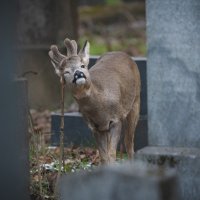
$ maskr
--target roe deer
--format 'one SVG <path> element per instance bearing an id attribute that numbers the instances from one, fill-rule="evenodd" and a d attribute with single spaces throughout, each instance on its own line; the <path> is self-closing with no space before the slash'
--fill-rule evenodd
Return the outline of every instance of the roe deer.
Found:
<path id="1" fill-rule="evenodd" d="M 117 145 L 121 136 L 122 124 L 124 132 L 124 141 L 129 160 L 133 157 L 134 151 L 134 133 L 139 118 L 140 104 L 140 75 L 136 63 L 126 54 L 122 52 L 109 52 L 100 57 L 92 68 L 88 70 L 89 56 L 89 42 L 86 41 L 82 49 L 77 54 L 77 43 L 73 40 L 65 39 L 64 43 L 67 49 L 67 56 L 60 53 L 56 45 L 52 45 L 50 48 L 49 54 L 56 73 L 59 76 L 63 75 L 67 86 L 68 86 L 79 106 L 80 111 L 85 119 L 89 127 L 92 131 L 96 141 L 102 163 L 109 163 L 115 161 Z"/>

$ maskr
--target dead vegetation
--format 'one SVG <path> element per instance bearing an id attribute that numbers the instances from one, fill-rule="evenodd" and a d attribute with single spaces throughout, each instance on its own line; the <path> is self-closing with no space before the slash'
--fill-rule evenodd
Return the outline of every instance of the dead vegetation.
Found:
<path id="1" fill-rule="evenodd" d="M 42 111 L 31 110 L 29 114 L 29 122 L 30 144 L 30 187 L 31 199 L 34 200 L 55 199 L 54 194 L 54 190 L 55 184 L 59 169 L 59 165 L 60 147 L 50 147 L 50 132 L 51 122 L 50 111 L 46 110 Z M 75 172 L 81 170 L 90 170 L 94 167 L 99 165 L 100 161 L 98 152 L 96 149 L 88 147 L 80 147 L 72 146 L 64 149 L 64 170 L 62 167 L 62 172 L 68 173 Z"/>

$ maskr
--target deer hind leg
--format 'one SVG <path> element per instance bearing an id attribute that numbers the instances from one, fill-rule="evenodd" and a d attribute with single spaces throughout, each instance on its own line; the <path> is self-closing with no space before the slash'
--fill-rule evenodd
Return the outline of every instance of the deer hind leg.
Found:
<path id="1" fill-rule="evenodd" d="M 132 159 L 134 154 L 134 140 L 135 130 L 139 119 L 140 105 L 139 99 L 135 99 L 137 100 L 134 102 L 132 110 L 131 110 L 127 116 L 126 121 L 127 122 L 126 125 L 125 136 L 124 141 L 126 149 L 128 156 L 129 159 Z"/>

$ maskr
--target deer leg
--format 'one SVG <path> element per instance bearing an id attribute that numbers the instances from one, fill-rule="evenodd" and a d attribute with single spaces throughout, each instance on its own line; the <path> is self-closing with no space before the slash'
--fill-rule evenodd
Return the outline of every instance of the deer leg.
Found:
<path id="1" fill-rule="evenodd" d="M 129 113 L 126 119 L 127 123 L 127 125 L 125 135 L 124 141 L 126 149 L 128 156 L 129 159 L 132 159 L 134 154 L 134 138 L 136 126 L 138 122 L 139 118 L 140 104 L 139 102 L 134 102 L 133 108 L 132 109 Z"/>
<path id="2" fill-rule="evenodd" d="M 122 125 L 121 122 L 119 122 L 114 124 L 113 124 L 109 131 L 103 132 L 99 132 L 94 134 L 96 138 L 97 146 L 98 147 L 101 159 L 101 163 L 103 164 L 107 164 L 112 163 L 116 160 L 116 152 L 118 143 L 120 138 L 121 130 Z"/>
<path id="3" fill-rule="evenodd" d="M 99 151 L 101 162 L 103 164 L 107 163 L 109 160 L 108 154 L 107 151 L 108 148 L 107 143 L 107 133 L 105 132 L 95 132 L 94 134 L 96 141 L 97 147 Z"/>

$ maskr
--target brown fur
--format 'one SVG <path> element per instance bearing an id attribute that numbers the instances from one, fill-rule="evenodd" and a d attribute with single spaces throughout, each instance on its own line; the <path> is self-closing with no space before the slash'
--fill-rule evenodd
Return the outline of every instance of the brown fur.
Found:
<path id="1" fill-rule="evenodd" d="M 67 83 L 71 89 L 73 95 L 79 105 L 80 111 L 94 134 L 101 157 L 102 163 L 108 163 L 113 162 L 116 158 L 116 150 L 121 134 L 122 125 L 126 123 L 125 134 L 125 144 L 129 159 L 133 158 L 134 136 L 135 129 L 139 118 L 140 104 L 140 75 L 136 64 L 128 55 L 122 52 L 110 52 L 100 57 L 95 65 L 88 71 L 87 67 L 83 69 L 79 66 L 83 64 L 87 65 L 89 57 L 89 43 L 86 43 L 83 50 L 76 56 L 70 59 L 70 56 L 66 57 L 65 69 L 70 71 L 74 77 L 76 70 L 82 71 L 86 77 L 85 83 L 80 85 L 72 83 L 72 77 L 68 76 L 65 77 Z M 56 70 L 60 70 L 56 63 L 55 65 L 52 49 L 49 54 Z M 69 49 L 72 53 L 73 50 Z M 56 74 L 60 75 L 61 72 Z"/>

